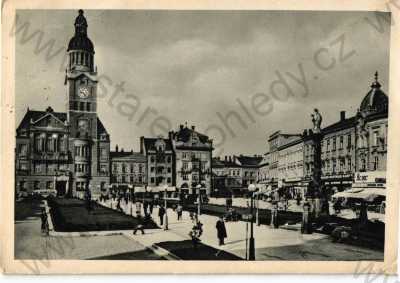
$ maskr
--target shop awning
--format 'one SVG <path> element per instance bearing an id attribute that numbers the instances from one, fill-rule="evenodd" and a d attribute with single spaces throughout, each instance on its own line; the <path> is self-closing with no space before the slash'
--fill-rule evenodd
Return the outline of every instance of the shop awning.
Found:
<path id="1" fill-rule="evenodd" d="M 156 186 L 150 187 L 152 186 L 148 186 L 147 188 L 147 192 L 158 193 L 166 191 L 164 187 Z M 176 187 L 172 186 L 170 186 L 166 188 L 167 192 L 174 192 L 176 191 Z M 135 190 L 136 192 L 136 189 Z"/>
<path id="2" fill-rule="evenodd" d="M 367 188 L 365 189 L 355 188 L 353 189 L 336 193 L 332 196 L 335 198 L 341 198 L 339 197 L 345 198 L 362 199 L 366 201 L 372 201 L 376 198 L 380 196 L 386 197 L 386 191 L 385 189 Z"/>

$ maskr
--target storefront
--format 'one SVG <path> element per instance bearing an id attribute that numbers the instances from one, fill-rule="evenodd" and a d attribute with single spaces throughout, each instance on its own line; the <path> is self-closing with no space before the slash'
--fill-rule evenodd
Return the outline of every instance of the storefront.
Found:
<path id="1" fill-rule="evenodd" d="M 321 177 L 322 183 L 323 185 L 331 195 L 335 193 L 347 190 L 351 188 L 353 182 L 353 178 L 352 174 L 339 174 L 341 175 L 337 175 L 323 176 Z"/>
<path id="2" fill-rule="evenodd" d="M 374 203 L 378 205 L 382 204 L 386 198 L 386 172 L 382 171 L 371 171 L 369 172 L 356 172 L 354 176 L 354 181 L 352 182 L 351 189 L 341 192 L 334 194 L 333 198 L 341 198 L 359 200 L 363 200 L 370 203 Z"/>

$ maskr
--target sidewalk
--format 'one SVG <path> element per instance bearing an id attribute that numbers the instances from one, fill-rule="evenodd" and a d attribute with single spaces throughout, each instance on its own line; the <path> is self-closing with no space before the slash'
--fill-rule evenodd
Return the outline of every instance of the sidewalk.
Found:
<path id="1" fill-rule="evenodd" d="M 254 225 L 254 232 L 257 260 L 367 260 L 383 260 L 383 252 L 373 250 L 344 244 L 332 243 L 329 236 L 316 233 L 309 235 L 305 235 L 301 234 L 297 231 L 292 231 L 284 229 L 273 229 L 268 226 L 258 226 Z M 202 243 L 210 246 L 233 254 L 244 259 L 246 258 L 246 222 L 227 222 L 226 226 L 228 237 L 225 242 L 225 246 L 219 246 L 216 231 L 215 225 L 218 218 L 213 216 L 205 215 L 201 215 L 199 219 L 203 224 L 203 234 L 201 238 Z M 132 236 L 134 240 L 147 247 L 152 246 L 157 243 L 169 241 L 182 241 L 190 239 L 188 234 L 193 225 L 190 220 L 188 211 L 183 213 L 183 220 L 178 221 L 176 213 L 172 209 L 168 209 L 169 227 L 168 231 L 161 230 L 148 233 L 150 234 Z M 154 209 L 152 217 L 158 222 L 158 208 Z"/>

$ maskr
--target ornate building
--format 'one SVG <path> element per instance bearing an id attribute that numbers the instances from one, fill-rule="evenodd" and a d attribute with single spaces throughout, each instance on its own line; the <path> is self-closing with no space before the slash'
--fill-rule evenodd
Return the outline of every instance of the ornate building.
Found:
<path id="1" fill-rule="evenodd" d="M 210 194 L 211 190 L 211 165 L 213 145 L 209 137 L 196 131 L 194 125 L 190 128 L 181 124 L 177 131 L 172 131 L 168 134 L 174 151 L 176 176 L 176 187 L 182 191 L 186 191 L 186 193 L 196 193 L 196 186 L 201 185 L 204 194 Z"/>
<path id="2" fill-rule="evenodd" d="M 148 186 L 153 187 L 157 187 L 166 185 L 169 187 L 175 186 L 175 170 L 173 149 L 170 140 L 161 137 L 155 138 L 149 138 L 141 137 L 140 142 L 140 153 L 144 155 L 146 159 L 147 167 L 147 182 Z"/>
<path id="3" fill-rule="evenodd" d="M 381 86 L 378 80 L 378 72 L 375 75 L 375 80 L 372 84 L 370 90 L 362 101 L 356 116 L 357 120 L 356 125 L 356 142 L 355 140 L 356 150 L 355 154 L 357 162 L 355 164 L 355 169 L 360 172 L 371 171 L 386 171 L 387 153 L 388 113 L 388 105 L 389 103 L 387 95 L 381 90 Z"/>
<path id="4" fill-rule="evenodd" d="M 94 46 L 87 34 L 88 26 L 83 11 L 79 9 L 79 14 L 75 21 L 75 34 L 71 39 L 68 45 L 67 51 L 69 59 L 65 79 L 67 90 L 67 113 L 54 112 L 50 107 L 45 111 L 36 111 L 28 110 L 17 129 L 16 176 L 17 191 L 22 190 L 32 191 L 37 190 L 56 190 L 58 195 L 71 195 L 82 197 L 86 189 L 90 189 L 93 197 L 99 195 L 101 190 L 108 190 L 110 176 L 109 163 L 110 137 L 97 114 L 97 73 L 94 66 Z"/>

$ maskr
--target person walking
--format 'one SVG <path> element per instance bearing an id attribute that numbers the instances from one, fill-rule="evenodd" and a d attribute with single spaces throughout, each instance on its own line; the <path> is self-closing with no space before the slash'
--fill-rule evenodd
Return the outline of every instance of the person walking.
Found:
<path id="1" fill-rule="evenodd" d="M 182 219 L 183 208 L 181 204 L 179 203 L 176 209 L 177 213 L 177 219 L 180 220 Z"/>
<path id="2" fill-rule="evenodd" d="M 219 245 L 224 245 L 224 240 L 227 236 L 225 224 L 223 217 L 221 216 L 217 222 L 216 224 L 217 234 L 219 241 Z"/>
<path id="3" fill-rule="evenodd" d="M 158 214 L 160 221 L 160 226 L 162 226 L 164 222 L 164 216 L 166 212 L 166 211 L 163 205 L 160 205 L 159 209 Z"/>
<path id="4" fill-rule="evenodd" d="M 138 223 L 137 224 L 134 229 L 133 234 L 136 235 L 137 231 L 140 230 L 143 236 L 144 233 L 145 235 L 144 228 L 144 220 L 142 216 L 140 214 L 137 218 Z"/>
<path id="5" fill-rule="evenodd" d="M 46 211 L 44 207 L 42 208 L 41 219 L 41 232 L 46 234 L 47 236 L 49 232 L 49 230 L 48 217 Z"/>

